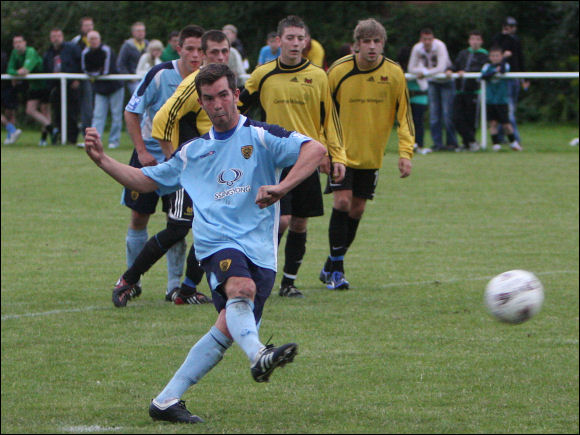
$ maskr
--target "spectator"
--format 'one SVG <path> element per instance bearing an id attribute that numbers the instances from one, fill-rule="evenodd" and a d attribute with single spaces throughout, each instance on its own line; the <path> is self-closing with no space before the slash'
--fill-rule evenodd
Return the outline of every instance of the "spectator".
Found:
<path id="1" fill-rule="evenodd" d="M 340 47 L 338 55 L 340 59 L 341 58 L 351 54 L 354 54 L 354 51 L 352 43 L 345 43 Z M 407 57 L 408 59 L 408 54 Z"/>
<path id="2" fill-rule="evenodd" d="M 119 148 L 123 115 L 124 91 L 123 81 L 114 80 L 99 80 L 94 82 L 95 101 L 93 118 L 92 123 L 102 137 L 109 109 L 110 109 L 112 120 L 108 148 Z M 102 75 L 117 74 L 115 58 L 115 53 L 108 45 L 102 44 L 99 32 L 95 31 L 91 31 L 88 35 L 89 46 L 82 53 L 81 61 L 83 71 L 94 79 Z"/>
<path id="3" fill-rule="evenodd" d="M 311 38 L 310 32 L 308 27 L 306 27 L 305 43 L 305 47 L 302 53 L 303 57 L 311 61 L 311 63 L 322 68 L 327 69 L 327 67 L 325 55 L 325 51 L 322 45 L 317 41 Z"/>
<path id="4" fill-rule="evenodd" d="M 39 142 L 39 146 L 47 146 L 47 135 L 52 132 L 53 128 L 51 124 L 50 108 L 48 94 L 45 81 L 41 80 L 21 81 L 14 80 L 13 85 L 16 89 L 16 93 L 13 95 L 17 103 L 18 93 L 26 93 L 26 114 L 39 123 L 42 127 L 41 138 Z M 24 77 L 30 73 L 42 73 L 42 58 L 33 47 L 28 47 L 26 39 L 20 34 L 16 34 L 13 38 L 13 49 L 8 62 L 7 73 L 11 75 Z M 54 137 L 50 137 L 54 142 Z"/>
<path id="5" fill-rule="evenodd" d="M 81 73 L 81 51 L 77 45 L 71 42 L 65 42 L 63 31 L 59 28 L 53 28 L 50 32 L 50 46 L 43 57 L 44 72 L 63 73 Z M 80 80 L 67 80 L 67 126 L 66 139 L 69 144 L 76 144 L 78 133 L 78 117 L 80 101 Z M 61 117 L 61 85 L 60 80 L 49 80 L 50 103 L 52 107 L 53 125 L 59 126 Z M 60 129 L 55 127 L 57 131 Z"/>
<path id="6" fill-rule="evenodd" d="M 227 24 L 221 29 L 227 36 L 231 46 L 239 53 L 242 59 L 243 63 L 243 67 L 245 71 L 248 71 L 250 67 L 246 52 L 242 42 L 238 37 L 238 32 L 237 27 L 231 24 Z"/>
<path id="7" fill-rule="evenodd" d="M 177 50 L 177 47 L 179 43 L 179 31 L 171 31 L 168 37 L 168 42 L 165 48 L 161 57 L 162 62 L 165 62 L 181 58 Z"/>
<path id="8" fill-rule="evenodd" d="M 428 106 L 428 93 L 426 89 L 422 91 L 416 79 L 407 80 L 407 86 L 409 91 L 411 108 L 415 131 L 415 137 L 414 152 L 424 155 L 430 153 L 432 149 L 424 147 L 424 114 L 426 113 Z M 398 62 L 406 73 L 407 67 L 410 55 L 411 47 L 403 47 L 398 54 Z"/>
<path id="9" fill-rule="evenodd" d="M 502 32 L 496 35 L 493 39 L 491 45 L 497 45 L 501 47 L 503 51 L 503 56 L 510 63 L 510 72 L 521 72 L 525 71 L 524 58 L 521 42 L 516 35 L 517 27 L 517 22 L 515 18 L 511 17 L 506 17 L 502 27 Z M 516 119 L 516 111 L 520 87 L 520 79 L 508 79 L 508 106 L 510 123 L 517 141 L 521 143 L 521 140 L 517 126 Z M 526 90 L 529 85 L 529 81 L 523 80 L 522 84 Z M 501 125 L 499 128 L 500 139 L 503 143 L 503 133 Z"/>
<path id="10" fill-rule="evenodd" d="M 81 133 L 84 135 L 86 128 L 90 127 L 92 123 L 93 110 L 94 106 L 94 95 L 92 83 L 88 80 L 82 80 L 80 86 L 80 117 Z M 78 46 L 81 52 L 88 47 L 87 34 L 94 29 L 94 22 L 91 17 L 85 16 L 80 19 L 80 34 L 76 36 L 70 41 Z M 82 142 L 77 145 L 81 146 Z"/>
<path id="11" fill-rule="evenodd" d="M 489 124 L 489 128 L 493 143 L 492 151 L 497 151 L 501 150 L 501 145 L 498 132 L 498 125 L 501 124 L 506 132 L 510 142 L 510 148 L 516 151 L 522 151 L 522 148 L 516 138 L 513 129 L 509 120 L 509 111 L 508 107 L 509 95 L 509 86 L 507 80 L 499 78 L 498 75 L 504 74 L 510 71 L 510 64 L 506 62 L 500 46 L 493 46 L 489 52 L 489 63 L 485 64 L 482 70 L 481 77 L 488 82 L 486 90 L 487 117 Z"/>
<path id="12" fill-rule="evenodd" d="M 144 23 L 140 22 L 135 22 L 131 27 L 131 33 L 132 37 L 126 40 L 121 47 L 117 61 L 117 70 L 119 74 L 135 74 L 140 57 L 144 54 L 149 42 L 146 38 L 146 29 Z M 127 81 L 127 87 L 131 95 L 133 94 L 138 84 L 138 80 Z"/>
<path id="13" fill-rule="evenodd" d="M 431 135 L 434 143 L 432 151 L 455 150 L 458 145 L 452 120 L 453 110 L 453 100 L 455 92 L 454 83 L 450 78 L 441 79 L 431 77 L 437 74 L 443 73 L 452 66 L 445 42 L 435 38 L 432 29 L 425 28 L 420 31 L 420 41 L 412 47 L 408 68 L 408 72 L 417 76 L 419 85 L 422 91 L 428 89 Z M 446 147 L 443 146 L 443 126 L 446 132 Z"/>
<path id="14" fill-rule="evenodd" d="M 4 141 L 4 144 L 11 144 L 16 142 L 22 131 L 16 127 L 16 118 L 15 113 L 17 106 L 17 102 L 14 97 L 14 90 L 10 81 L 6 80 L 2 80 L 1 90 L 2 124 L 6 127 L 7 135 Z M 7 72 L 8 56 L 6 52 L 2 50 L 1 53 L 1 73 L 6 74 Z"/>
<path id="15" fill-rule="evenodd" d="M 475 138 L 475 131 L 477 111 L 477 105 L 480 88 L 479 84 L 476 79 L 466 79 L 462 77 L 465 72 L 480 72 L 483 66 L 488 60 L 488 51 L 482 48 L 483 40 L 481 32 L 474 30 L 469 33 L 468 43 L 469 45 L 468 49 L 461 50 L 452 66 L 447 73 L 456 72 L 461 76 L 456 81 L 456 93 L 453 104 L 454 110 L 454 123 L 463 140 L 463 149 L 474 151 L 478 151 L 480 147 Z"/>
<path id="16" fill-rule="evenodd" d="M 242 89 L 246 81 L 249 77 L 249 75 L 244 67 L 243 60 L 239 52 L 235 48 L 230 45 L 230 51 L 229 55 L 228 64 L 229 68 L 233 71 L 236 77 L 237 86 Z"/>
<path id="17" fill-rule="evenodd" d="M 280 41 L 276 32 L 270 32 L 267 36 L 267 45 L 263 46 L 260 51 L 258 61 L 258 65 L 264 64 L 279 57 L 281 49 L 280 48 Z"/>
<path id="18" fill-rule="evenodd" d="M 137 66 L 136 73 L 143 76 L 154 66 L 162 62 L 161 57 L 163 53 L 163 43 L 158 40 L 152 40 L 149 44 L 145 53 L 141 57 Z"/>

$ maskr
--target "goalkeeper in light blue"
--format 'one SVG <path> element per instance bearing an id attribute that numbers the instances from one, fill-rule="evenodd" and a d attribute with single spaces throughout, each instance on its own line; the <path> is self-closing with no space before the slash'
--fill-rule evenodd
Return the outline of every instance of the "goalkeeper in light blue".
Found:
<path id="1" fill-rule="evenodd" d="M 193 230 L 196 255 L 206 273 L 218 315 L 215 325 L 191 349 L 184 362 L 163 390 L 150 402 L 149 413 L 153 419 L 173 422 L 196 423 L 204 420 L 188 411 L 182 398 L 187 389 L 195 384 L 221 360 L 226 351 L 235 341 L 249 358 L 251 376 L 258 382 L 267 382 L 274 369 L 293 361 L 298 349 L 298 344 L 290 343 L 277 347 L 261 344 L 258 331 L 264 305 L 274 284 L 277 266 L 277 247 L 279 212 L 278 200 L 317 169 L 326 154 L 326 148 L 317 141 L 296 132 L 289 132 L 280 127 L 250 120 L 239 114 L 237 107 L 239 92 L 235 84 L 235 76 L 226 65 L 214 64 L 202 68 L 195 81 L 201 105 L 214 125 L 208 134 L 183 144 L 170 160 L 159 165 L 136 169 L 118 162 L 105 154 L 98 133 L 93 129 L 87 129 L 85 150 L 91 159 L 104 171 L 124 186 L 142 192 L 155 191 L 166 194 L 183 187 L 192 198 L 194 206 Z M 278 184 L 281 169 L 294 165 L 293 170 Z"/>

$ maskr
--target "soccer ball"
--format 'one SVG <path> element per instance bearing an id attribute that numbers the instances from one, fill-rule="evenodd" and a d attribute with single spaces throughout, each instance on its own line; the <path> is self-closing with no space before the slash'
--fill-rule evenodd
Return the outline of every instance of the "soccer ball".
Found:
<path id="1" fill-rule="evenodd" d="M 544 292 L 542 284 L 539 280 L 533 273 L 522 270 L 512 270 L 500 274 L 493 278 L 488 284 L 485 290 L 485 302 L 488 309 L 492 315 L 501 321 L 514 324 L 522 323 L 537 314 L 541 308 L 544 298 Z"/>

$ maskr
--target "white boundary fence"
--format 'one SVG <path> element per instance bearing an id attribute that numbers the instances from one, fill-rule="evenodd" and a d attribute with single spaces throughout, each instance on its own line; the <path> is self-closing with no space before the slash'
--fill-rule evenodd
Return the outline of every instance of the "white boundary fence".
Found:
<path id="1" fill-rule="evenodd" d="M 61 140 L 62 144 L 66 144 L 67 124 L 67 88 L 66 84 L 67 80 L 90 80 L 91 78 L 84 74 L 62 73 L 45 73 L 41 74 L 30 74 L 26 76 L 13 76 L 6 74 L 1 75 L 1 80 L 39 80 L 43 79 L 60 80 L 61 98 Z M 522 78 L 529 79 L 579 79 L 580 72 L 525 72 L 521 73 L 506 73 L 500 77 L 506 79 Z M 485 150 L 487 143 L 487 137 L 486 90 L 486 84 L 484 80 L 480 80 L 480 123 L 481 145 Z M 96 80 L 141 80 L 142 76 L 137 75 L 123 74 L 115 74 L 117 75 L 99 76 Z M 480 78 L 480 73 L 475 72 L 463 74 L 463 78 Z M 409 80 L 417 78 L 412 74 L 405 74 L 405 77 Z M 441 74 L 431 77 L 436 78 L 446 78 L 446 74 Z M 450 76 L 453 78 L 459 78 L 458 74 L 455 73 Z"/>

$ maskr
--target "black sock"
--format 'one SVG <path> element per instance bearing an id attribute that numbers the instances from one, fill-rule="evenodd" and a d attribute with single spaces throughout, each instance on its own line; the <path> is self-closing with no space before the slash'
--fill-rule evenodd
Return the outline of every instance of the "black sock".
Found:
<path id="1" fill-rule="evenodd" d="M 188 278 L 196 284 L 196 287 L 200 283 L 203 277 L 204 271 L 201 267 L 196 257 L 194 247 L 192 243 L 187 259 L 186 276 Z"/>
<path id="2" fill-rule="evenodd" d="M 149 239 L 143 249 L 139 254 L 131 267 L 127 270 L 123 276 L 126 281 L 130 284 L 137 283 L 143 274 L 147 272 L 174 244 L 185 237 L 189 231 L 189 227 L 184 225 L 176 225 L 168 222 L 167 228 L 161 231 Z"/>
<path id="3" fill-rule="evenodd" d="M 499 134 L 493 134 L 495 135 L 491 135 L 493 144 L 501 144 L 501 140 L 500 139 Z"/>
<path id="4" fill-rule="evenodd" d="M 324 270 L 331 271 L 338 271 L 343 272 L 343 260 L 347 250 L 348 230 L 348 212 L 338 210 L 333 208 L 329 225 L 329 233 L 330 255 L 327 261 L 329 267 Z"/>
<path id="5" fill-rule="evenodd" d="M 349 249 L 355 238 L 360 221 L 360 219 L 356 219 L 349 217 L 348 220 L 348 233 L 346 243 L 347 250 Z"/>
<path id="6" fill-rule="evenodd" d="M 515 141 L 516 140 L 515 138 L 515 134 L 511 133 L 513 134 L 509 134 L 507 135 L 510 142 L 510 143 Z"/>
<path id="7" fill-rule="evenodd" d="M 289 230 L 288 233 L 285 250 L 285 256 L 284 275 L 282 281 L 282 285 L 289 285 L 293 284 L 304 256 L 306 249 L 306 233 L 298 233 Z"/>

